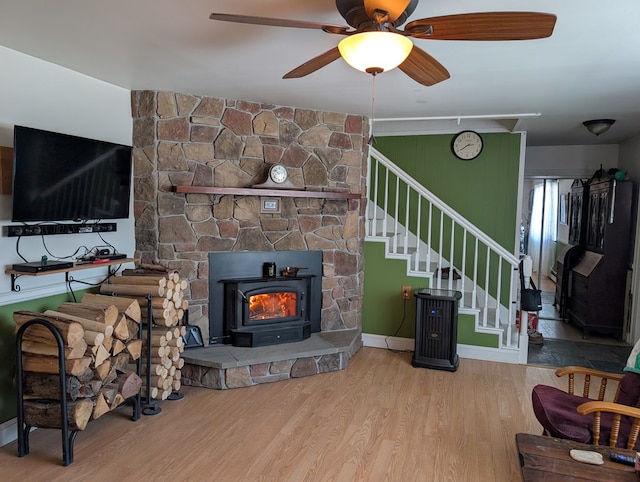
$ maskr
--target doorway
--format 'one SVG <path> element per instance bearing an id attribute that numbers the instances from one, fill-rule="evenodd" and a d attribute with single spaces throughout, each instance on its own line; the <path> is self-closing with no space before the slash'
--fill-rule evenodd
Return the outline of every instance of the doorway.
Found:
<path id="1" fill-rule="evenodd" d="M 559 181 L 554 179 L 542 179 L 533 181 L 529 194 L 530 201 L 529 205 L 527 233 L 527 248 L 525 253 L 531 257 L 537 285 L 544 291 L 548 291 L 542 286 L 543 278 L 546 283 L 553 282 L 553 286 L 548 285 L 545 287 L 555 292 L 555 263 L 557 247 L 559 221 L 558 217 L 559 195 Z"/>
<path id="2" fill-rule="evenodd" d="M 568 336 L 562 319 L 558 310 L 555 305 L 555 296 L 557 276 L 556 267 L 556 258 L 558 250 L 568 243 L 568 224 L 566 206 L 567 196 L 573 180 L 545 179 L 525 179 L 524 190 L 523 210 L 521 222 L 521 253 L 531 256 L 533 268 L 532 280 L 542 292 L 542 309 L 538 314 L 538 331 L 546 338 L 556 338 Z"/>
<path id="3" fill-rule="evenodd" d="M 596 351 L 591 344 L 596 344 L 607 350 L 603 345 L 631 348 L 628 344 L 610 336 L 600 336 L 594 332 L 588 339 L 583 339 L 583 331 L 563 318 L 555 304 L 557 275 L 556 260 L 558 255 L 569 243 L 569 196 L 574 179 L 525 179 L 522 204 L 523 208 L 520 232 L 520 253 L 530 255 L 533 263 L 532 280 L 542 292 L 542 310 L 538 312 L 537 329 L 542 336 L 542 345 L 529 344 L 529 363 L 556 366 L 585 363 L 586 355 L 582 354 L 574 360 L 573 353 L 585 349 L 596 356 Z"/>

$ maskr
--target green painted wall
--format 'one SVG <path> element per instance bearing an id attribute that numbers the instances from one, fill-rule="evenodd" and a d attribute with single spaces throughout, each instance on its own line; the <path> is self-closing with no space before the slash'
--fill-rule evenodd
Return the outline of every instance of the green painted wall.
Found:
<path id="1" fill-rule="evenodd" d="M 403 338 L 415 338 L 415 323 L 416 303 L 413 294 L 417 289 L 430 287 L 428 278 L 415 277 L 406 275 L 407 265 L 405 260 L 389 259 L 385 258 L 384 244 L 380 242 L 366 242 L 364 248 L 366 266 L 364 282 L 362 333 Z M 479 346 L 497 348 L 499 339 L 496 335 L 475 333 L 475 323 L 473 315 L 461 314 L 458 318 L 458 343 Z M 411 286 L 412 290 L 411 300 L 406 302 L 401 299 L 401 286 Z"/>
<path id="2" fill-rule="evenodd" d="M 484 347 L 495 348 L 499 348 L 499 339 L 497 335 L 485 333 L 475 333 L 475 320 L 474 316 L 466 314 L 458 315 L 458 322 L 457 343 L 467 345 Z"/>
<path id="3" fill-rule="evenodd" d="M 500 133 L 483 134 L 484 148 L 480 156 L 472 161 L 461 161 L 451 154 L 450 146 L 453 135 L 405 136 L 379 137 L 374 147 L 441 199 L 510 252 L 515 252 L 516 234 L 516 217 L 520 155 L 520 134 Z M 403 302 L 400 296 L 401 286 L 408 285 L 415 289 L 428 286 L 428 279 L 406 276 L 406 262 L 402 260 L 389 260 L 384 257 L 384 247 L 383 243 L 367 242 L 365 246 L 365 280 L 363 298 L 363 333 L 412 338 L 415 336 L 415 302 L 407 303 L 404 323 L 400 326 L 404 311 Z M 498 339 L 495 335 L 475 333 L 473 316 L 460 314 L 458 322 L 458 343 L 479 346 L 498 347 Z"/>
<path id="4" fill-rule="evenodd" d="M 17 412 L 16 405 L 16 393 L 14 381 L 16 364 L 15 335 L 15 324 L 13 320 L 13 311 L 24 310 L 38 312 L 43 312 L 49 309 L 55 309 L 65 302 L 73 301 L 69 292 L 62 294 L 0 306 L 0 424 L 15 417 Z M 85 291 L 75 291 L 78 300 L 82 296 Z"/>
<path id="5" fill-rule="evenodd" d="M 363 333 L 390 336 L 394 335 L 402 338 L 415 338 L 415 299 L 412 294 L 416 289 L 429 287 L 429 281 L 425 278 L 411 277 L 406 275 L 407 267 L 406 261 L 385 258 L 384 244 L 377 242 L 366 242 L 364 248 L 365 260 L 363 306 Z M 411 286 L 412 290 L 411 300 L 405 302 L 401 297 L 401 286 Z"/>
<path id="6" fill-rule="evenodd" d="M 518 192 L 519 160 L 520 156 L 520 134 L 500 133 L 482 134 L 485 145 L 480 156 L 472 161 L 461 161 L 451 154 L 450 146 L 453 135 L 400 136 L 378 138 L 374 147 L 447 204 L 509 251 L 513 252 L 515 248 L 515 227 Z"/>

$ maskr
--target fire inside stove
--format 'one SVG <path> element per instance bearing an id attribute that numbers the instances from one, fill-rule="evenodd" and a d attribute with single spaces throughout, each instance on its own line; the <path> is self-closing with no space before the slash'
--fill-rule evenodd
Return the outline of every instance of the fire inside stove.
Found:
<path id="1" fill-rule="evenodd" d="M 297 314 L 297 293 L 293 292 L 278 292 L 274 293 L 266 293 L 250 296 L 248 301 L 249 305 L 249 320 L 266 320 L 280 318 L 295 317 Z"/>

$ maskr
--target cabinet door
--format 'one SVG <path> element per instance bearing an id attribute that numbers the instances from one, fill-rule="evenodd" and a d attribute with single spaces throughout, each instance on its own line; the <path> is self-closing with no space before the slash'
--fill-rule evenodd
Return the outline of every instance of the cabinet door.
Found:
<path id="1" fill-rule="evenodd" d="M 598 217 L 599 221 L 598 228 L 598 233 L 596 239 L 596 251 L 603 252 L 604 250 L 604 241 L 606 226 L 608 222 L 609 200 L 609 195 L 608 191 L 604 191 L 599 194 L 599 210 Z"/>
<path id="2" fill-rule="evenodd" d="M 587 228 L 587 236 L 586 243 L 587 249 L 597 252 L 602 253 L 604 248 L 604 238 L 607 220 L 607 215 L 609 203 L 609 194 L 608 185 L 596 186 L 589 194 L 589 200 Z"/>
<path id="3" fill-rule="evenodd" d="M 586 245 L 588 250 L 594 250 L 596 243 L 597 234 L 599 230 L 598 220 L 599 206 L 599 193 L 595 192 L 591 192 L 589 195 L 588 216 Z"/>
<path id="4" fill-rule="evenodd" d="M 580 244 L 580 234 L 582 229 L 581 218 L 582 220 L 583 198 L 583 193 L 572 192 L 570 196 L 570 216 L 569 239 L 569 244 Z"/>

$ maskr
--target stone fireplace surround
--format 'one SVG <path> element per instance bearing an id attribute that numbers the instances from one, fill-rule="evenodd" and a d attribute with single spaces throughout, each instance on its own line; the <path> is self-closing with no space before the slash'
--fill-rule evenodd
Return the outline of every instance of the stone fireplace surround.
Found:
<path id="1" fill-rule="evenodd" d="M 208 252 L 321 250 L 323 254 L 321 332 L 304 341 L 308 345 L 282 348 L 280 355 L 271 353 L 260 358 L 255 350 L 249 358 L 232 353 L 222 360 L 188 360 L 186 382 L 214 388 L 229 388 L 344 368 L 349 358 L 360 346 L 363 272 L 364 212 L 365 203 L 360 199 L 323 199 L 282 197 L 280 213 L 260 213 L 260 196 L 173 193 L 173 186 L 248 187 L 263 181 L 270 164 L 281 163 L 287 167 L 292 183 L 301 190 L 365 193 L 368 128 L 367 119 L 362 116 L 169 92 L 133 91 L 132 97 L 134 174 L 134 210 L 136 221 L 136 254 L 143 263 L 159 263 L 177 271 L 189 281 L 190 321 L 202 330 L 204 339 L 208 340 Z M 207 347 L 185 351 L 185 360 L 196 350 L 213 349 Z"/>

